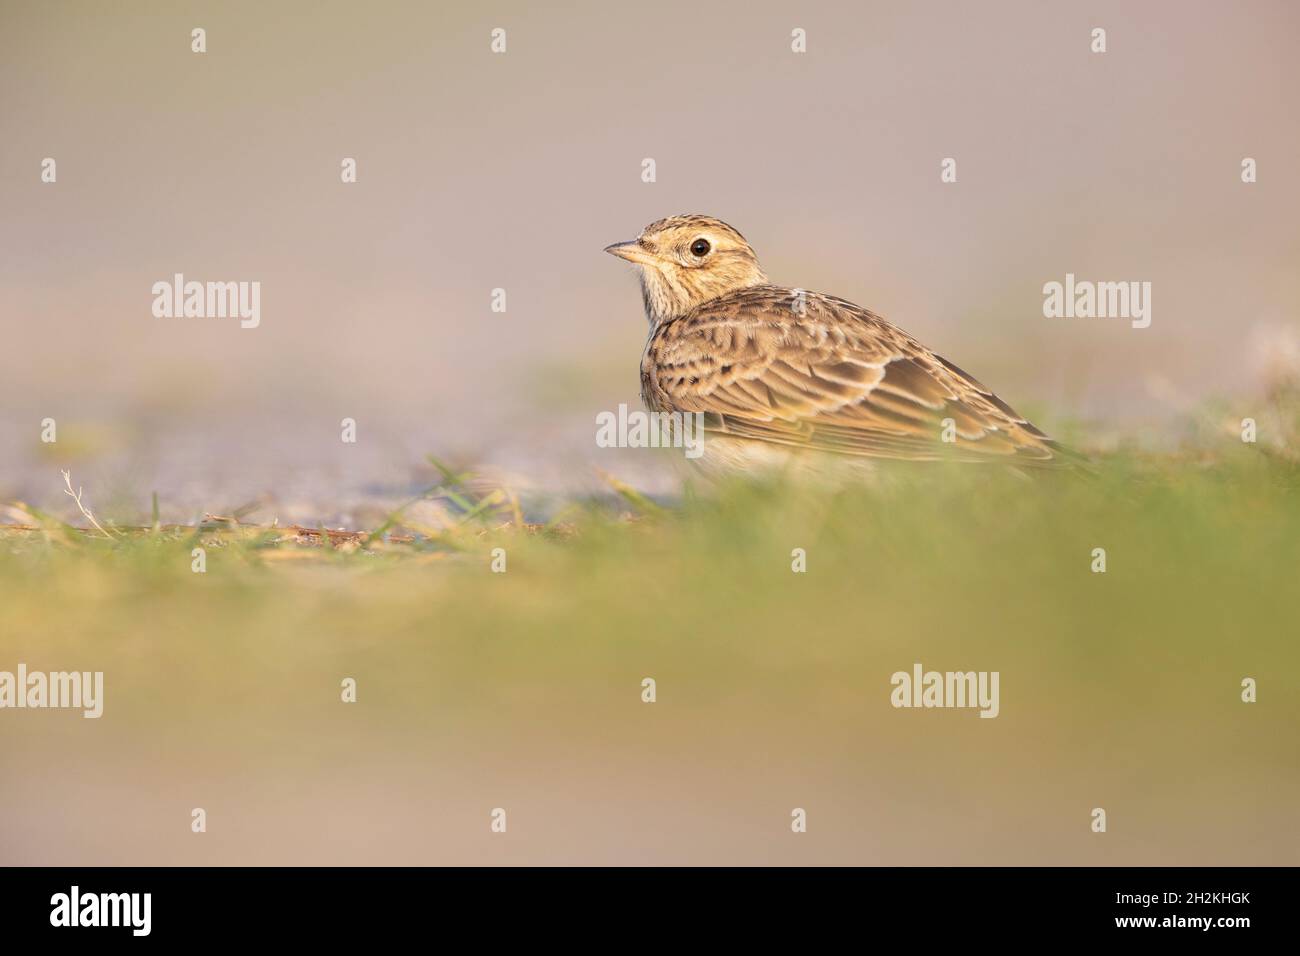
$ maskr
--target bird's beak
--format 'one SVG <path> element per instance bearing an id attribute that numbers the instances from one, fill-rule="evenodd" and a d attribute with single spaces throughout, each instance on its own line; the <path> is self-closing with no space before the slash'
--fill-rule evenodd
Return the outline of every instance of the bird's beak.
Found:
<path id="1" fill-rule="evenodd" d="M 614 244 L 605 247 L 604 251 L 630 262 L 646 265 L 650 264 L 652 257 L 637 241 L 633 240 Z"/>

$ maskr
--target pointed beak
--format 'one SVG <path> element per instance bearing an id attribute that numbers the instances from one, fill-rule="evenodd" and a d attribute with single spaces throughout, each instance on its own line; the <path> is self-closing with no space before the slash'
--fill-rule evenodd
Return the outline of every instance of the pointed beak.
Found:
<path id="1" fill-rule="evenodd" d="M 637 241 L 633 240 L 614 244 L 605 247 L 604 251 L 627 261 L 639 264 L 649 264 L 652 257 Z"/>

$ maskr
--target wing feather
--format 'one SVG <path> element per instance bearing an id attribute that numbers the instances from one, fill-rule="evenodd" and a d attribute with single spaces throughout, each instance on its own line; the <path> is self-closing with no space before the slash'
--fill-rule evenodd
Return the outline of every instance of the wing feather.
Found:
<path id="1" fill-rule="evenodd" d="M 846 455 L 917 459 L 1014 460 L 1018 463 L 1060 464 L 1064 450 L 968 373 L 935 354 L 879 316 L 840 299 L 806 293 L 803 312 L 792 311 L 793 290 L 763 285 L 716 299 L 684 317 L 661 324 L 652 335 L 642 363 L 643 398 L 654 411 L 707 412 L 706 429 L 732 436 Z M 954 441 L 943 441 L 950 420 Z"/>

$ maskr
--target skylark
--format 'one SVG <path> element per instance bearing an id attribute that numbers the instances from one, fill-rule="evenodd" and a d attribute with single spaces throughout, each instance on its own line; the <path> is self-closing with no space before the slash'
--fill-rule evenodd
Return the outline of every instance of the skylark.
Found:
<path id="1" fill-rule="evenodd" d="M 726 467 L 781 466 L 803 458 L 999 461 L 1032 466 L 1056 466 L 1078 457 L 1057 444 L 976 379 L 873 312 L 837 297 L 771 284 L 744 236 L 728 224 L 704 215 L 680 215 L 650 223 L 635 240 L 610 245 L 604 250 L 638 266 L 650 332 L 641 363 L 641 395 L 650 412 L 703 412 L 706 437 L 704 459 Z"/>

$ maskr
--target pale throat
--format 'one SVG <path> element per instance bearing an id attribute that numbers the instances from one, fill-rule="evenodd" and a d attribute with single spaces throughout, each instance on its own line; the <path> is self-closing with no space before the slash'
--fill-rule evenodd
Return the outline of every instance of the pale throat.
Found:
<path id="1" fill-rule="evenodd" d="M 689 273 L 645 267 L 641 268 L 641 285 L 647 320 L 652 327 L 665 321 L 685 315 L 700 305 L 731 292 L 766 282 L 766 276 L 757 267 L 740 274 L 727 276 L 707 275 L 698 277 Z"/>
<path id="2" fill-rule="evenodd" d="M 641 277 L 641 285 L 647 320 L 652 327 L 690 311 L 694 304 L 687 290 L 678 282 L 658 270 L 643 267 Z"/>

